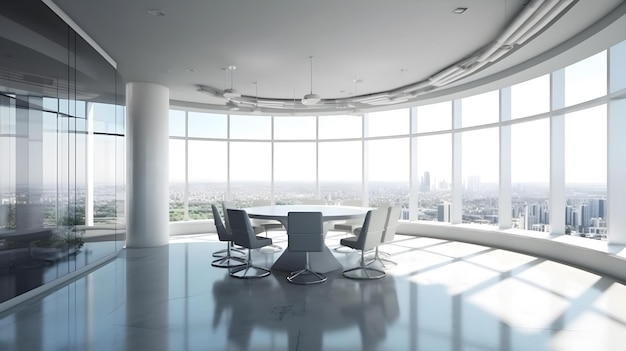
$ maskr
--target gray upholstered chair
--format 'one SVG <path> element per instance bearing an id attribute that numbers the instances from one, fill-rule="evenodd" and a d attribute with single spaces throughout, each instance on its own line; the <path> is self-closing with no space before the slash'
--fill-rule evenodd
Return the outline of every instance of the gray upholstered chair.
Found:
<path id="1" fill-rule="evenodd" d="M 381 244 L 387 243 L 393 241 L 395 236 L 402 208 L 398 205 L 388 207 L 387 215 L 384 232 L 381 240 Z M 387 258 L 387 257 L 391 256 L 389 254 L 381 251 L 379 251 L 379 246 L 376 246 L 375 251 L 373 256 L 367 263 L 368 266 L 376 262 L 378 262 L 382 265 L 384 269 L 389 268 L 397 265 L 397 263 Z"/>
<path id="2" fill-rule="evenodd" d="M 309 263 L 309 252 L 322 252 L 324 248 L 324 230 L 322 216 L 322 212 L 288 212 L 288 250 L 294 252 L 305 252 L 306 257 L 305 268 L 291 273 L 287 278 L 290 283 L 299 284 L 312 284 L 325 282 L 328 278 L 323 274 L 319 273 L 312 270 Z"/>
<path id="3" fill-rule="evenodd" d="M 240 267 L 231 268 L 229 272 L 230 276 L 243 279 L 264 277 L 270 275 L 270 270 L 265 268 L 253 265 L 251 258 L 251 250 L 267 246 L 272 244 L 272 239 L 261 237 L 256 235 L 253 229 L 249 218 L 245 210 L 237 209 L 227 209 L 227 216 L 229 219 L 231 230 L 235 244 L 244 247 L 248 249 L 248 254 L 246 264 Z"/>
<path id="4" fill-rule="evenodd" d="M 367 266 L 364 255 L 364 252 L 371 250 L 377 247 L 381 242 L 387 216 L 388 208 L 384 207 L 368 211 L 365 218 L 361 231 L 357 237 L 341 239 L 341 244 L 361 251 L 361 257 L 359 266 L 344 270 L 343 275 L 348 278 L 357 279 L 378 279 L 385 276 L 385 271 Z"/>
<path id="5" fill-rule="evenodd" d="M 223 222 L 218 209 L 213 203 L 211 206 L 215 225 L 219 240 L 222 241 L 227 242 L 227 247 L 225 253 L 226 255 L 211 262 L 212 266 L 224 268 L 229 268 L 242 266 L 246 264 L 246 260 L 242 258 L 231 255 L 233 237 L 231 233 L 227 230 Z"/>
<path id="6" fill-rule="evenodd" d="M 252 223 L 254 227 L 262 228 L 265 232 L 265 236 L 268 237 L 268 231 L 273 230 L 284 230 L 283 224 L 278 221 L 274 220 L 256 219 L 252 219 Z M 252 207 L 266 206 L 271 206 L 272 204 L 271 200 L 266 200 L 259 199 L 253 200 Z M 283 247 L 273 244 L 266 247 L 264 251 L 272 253 L 281 251 Z"/>
<path id="7" fill-rule="evenodd" d="M 349 219 L 334 224 L 333 230 L 346 232 L 346 236 L 351 235 L 357 230 L 359 230 L 363 224 L 363 219 Z M 362 207 L 362 200 L 348 200 L 342 201 L 341 205 L 343 206 Z M 350 248 L 345 246 L 339 245 L 332 250 L 342 253 L 347 253 L 355 251 Z"/>

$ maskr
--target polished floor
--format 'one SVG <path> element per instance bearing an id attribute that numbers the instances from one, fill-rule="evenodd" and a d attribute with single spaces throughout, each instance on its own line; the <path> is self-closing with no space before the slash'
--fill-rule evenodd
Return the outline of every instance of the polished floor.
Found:
<path id="1" fill-rule="evenodd" d="M 0 314 L 0 350 L 335 350 L 524 350 L 626 350 L 626 286 L 608 278 L 539 258 L 475 245 L 418 237 L 397 236 L 394 244 L 382 246 L 398 263 L 382 280 L 356 281 L 344 278 L 339 271 L 330 273 L 328 281 L 320 285 L 302 286 L 288 284 L 285 272 L 275 271 L 268 277 L 256 280 L 240 280 L 229 277 L 226 270 L 210 266 L 211 252 L 225 247 L 214 234 L 173 237 L 168 248 L 126 250 L 114 261 L 87 275 L 52 292 Z M 254 250 L 253 261 L 269 268 L 279 254 Z M 334 253 L 345 267 L 357 264 L 359 253 Z M 336 247 L 344 234 L 331 232 L 326 240 L 330 248 Z M 269 232 L 276 243 L 286 247 L 285 232 Z"/>

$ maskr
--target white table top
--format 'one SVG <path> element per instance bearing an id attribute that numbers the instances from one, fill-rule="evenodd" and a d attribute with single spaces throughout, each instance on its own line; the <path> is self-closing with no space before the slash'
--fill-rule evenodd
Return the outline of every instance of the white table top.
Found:
<path id="1" fill-rule="evenodd" d="M 289 212 L 321 212 L 323 221 L 340 220 L 362 218 L 364 217 L 370 208 L 364 207 L 338 206 L 316 205 L 274 205 L 272 206 L 263 206 L 244 208 L 250 218 L 282 220 L 283 221 L 287 220 Z"/>

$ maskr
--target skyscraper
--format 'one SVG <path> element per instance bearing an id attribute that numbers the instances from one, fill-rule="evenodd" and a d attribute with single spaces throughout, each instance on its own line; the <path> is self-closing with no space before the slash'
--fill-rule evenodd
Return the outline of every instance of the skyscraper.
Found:
<path id="1" fill-rule="evenodd" d="M 430 187 L 430 183 L 431 183 L 430 179 L 430 175 L 428 171 L 426 171 L 423 176 L 422 179 L 420 190 L 423 192 L 429 192 L 431 188 Z"/>

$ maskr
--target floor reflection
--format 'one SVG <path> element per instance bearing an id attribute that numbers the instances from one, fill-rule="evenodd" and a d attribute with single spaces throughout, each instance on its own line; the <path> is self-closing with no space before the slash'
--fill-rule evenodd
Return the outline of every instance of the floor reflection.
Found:
<path id="1" fill-rule="evenodd" d="M 291 351 L 304 347 L 308 350 L 324 350 L 324 333 L 358 326 L 361 334 L 361 349 L 375 349 L 378 344 L 386 338 L 386 329 L 399 318 L 399 306 L 393 276 L 389 276 L 375 283 L 368 281 L 349 281 L 334 273 L 326 283 L 313 286 L 298 286 L 287 282 L 285 273 L 273 271 L 271 276 L 253 281 L 245 281 L 234 279 L 226 274 L 213 284 L 213 296 L 215 305 L 212 325 L 215 330 L 221 323 L 228 323 L 228 341 L 239 350 L 251 350 L 250 340 L 254 329 L 258 328 L 275 333 L 287 333 L 286 347 Z"/>
<path id="2" fill-rule="evenodd" d="M 123 241 L 98 241 L 96 242 L 87 242 L 78 250 L 40 248 L 29 249 L 24 247 L 0 250 L 0 303 L 4 302 L 15 297 L 68 274 L 106 256 L 110 256 L 123 246 Z"/>
<path id="3" fill-rule="evenodd" d="M 311 286 L 292 285 L 286 281 L 287 272 L 273 271 L 269 277 L 251 280 L 229 278 L 227 270 L 211 266 L 212 252 L 224 247 L 213 234 L 172 238 L 170 247 L 123 250 L 119 258 L 89 274 L 58 289 L 0 314 L 0 350 L 177 350 L 409 350 L 413 351 L 432 350 L 622 350 L 626 340 L 626 286 L 611 279 L 535 257 L 479 246 L 432 239 L 400 236 L 394 244 L 384 247 L 398 263 L 382 280 L 356 281 L 344 278 L 340 271 L 330 272 L 328 282 Z M 280 254 L 253 251 L 253 261 L 269 268 Z M 343 267 L 354 266 L 361 255 L 354 253 L 335 253 Z M 327 237 L 328 247 L 336 247 L 343 234 Z M 34 276 L 47 274 L 33 269 Z M 272 234 L 280 241 L 280 233 Z"/>

